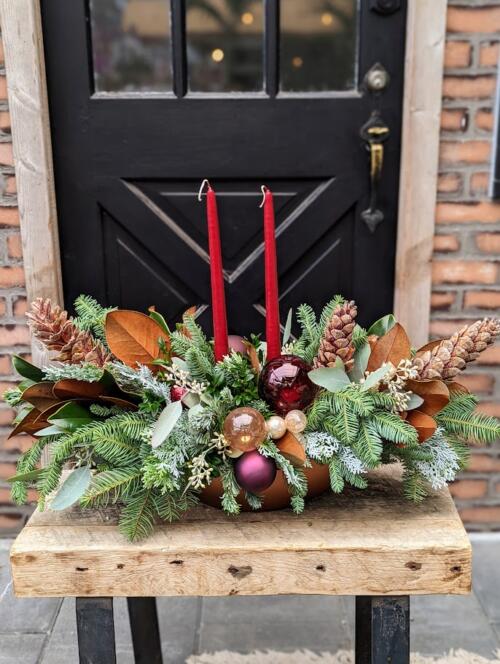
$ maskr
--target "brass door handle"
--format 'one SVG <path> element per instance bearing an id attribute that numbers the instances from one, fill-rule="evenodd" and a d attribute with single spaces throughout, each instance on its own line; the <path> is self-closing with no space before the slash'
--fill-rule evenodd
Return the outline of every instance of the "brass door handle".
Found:
<path id="1" fill-rule="evenodd" d="M 366 124 L 361 128 L 360 133 L 361 137 L 365 140 L 366 146 L 370 153 L 370 194 L 369 207 L 361 213 L 361 217 L 365 222 L 371 232 L 374 232 L 379 224 L 383 221 L 384 215 L 378 206 L 378 189 L 383 169 L 384 155 L 384 142 L 389 136 L 390 131 L 378 112 L 374 111 Z"/>

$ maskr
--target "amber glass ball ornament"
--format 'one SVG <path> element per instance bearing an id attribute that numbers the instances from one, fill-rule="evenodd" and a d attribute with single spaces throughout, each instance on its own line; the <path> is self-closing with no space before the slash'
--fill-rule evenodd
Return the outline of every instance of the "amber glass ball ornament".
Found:
<path id="1" fill-rule="evenodd" d="M 248 407 L 241 407 L 230 412 L 225 419 L 223 427 L 223 431 L 225 438 L 229 441 L 231 449 L 246 452 L 253 450 L 260 446 L 267 437 L 266 423 L 264 417 L 255 409 Z"/>
<path id="2" fill-rule="evenodd" d="M 293 410 L 303 410 L 312 403 L 317 391 L 317 386 L 313 384 L 308 375 L 311 370 L 311 366 L 298 356 L 290 355 L 283 355 L 269 361 L 264 367 L 259 377 L 259 394 L 271 407 L 275 412 L 282 416 Z"/>

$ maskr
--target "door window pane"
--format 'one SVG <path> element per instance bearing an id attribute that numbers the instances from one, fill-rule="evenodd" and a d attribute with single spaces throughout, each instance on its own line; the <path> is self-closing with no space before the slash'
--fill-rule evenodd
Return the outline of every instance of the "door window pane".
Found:
<path id="1" fill-rule="evenodd" d="M 189 75 L 189 87 L 191 91 L 202 92 L 235 92 L 258 91 L 263 89 L 263 0 L 186 0 L 187 55 Z"/>
<path id="2" fill-rule="evenodd" d="M 169 0 L 90 0 L 91 31 L 95 88 L 97 92 L 157 91 L 168 91 L 172 89 L 171 45 Z"/>
<path id="3" fill-rule="evenodd" d="M 355 88 L 357 48 L 357 0 L 281 0 L 280 9 L 281 31 L 281 87 L 282 91 L 301 92 L 330 91 L 343 91 Z"/>

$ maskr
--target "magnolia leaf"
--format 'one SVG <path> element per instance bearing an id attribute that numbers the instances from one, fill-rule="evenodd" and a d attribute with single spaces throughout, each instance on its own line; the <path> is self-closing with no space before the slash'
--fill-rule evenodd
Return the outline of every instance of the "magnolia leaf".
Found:
<path id="1" fill-rule="evenodd" d="M 68 402 L 47 418 L 50 423 L 67 432 L 71 432 L 75 431 L 82 426 L 93 421 L 93 419 L 87 410 L 82 406 L 75 402 Z"/>
<path id="2" fill-rule="evenodd" d="M 59 402 L 58 398 L 54 396 L 53 389 L 54 383 L 50 382 L 42 382 L 33 384 L 23 391 L 23 399 L 34 406 L 41 411 L 44 410 L 50 406 Z"/>
<path id="3" fill-rule="evenodd" d="M 383 336 L 378 339 L 373 348 L 368 363 L 367 370 L 371 372 L 380 367 L 386 362 L 390 362 L 396 367 L 401 360 L 411 357 L 411 348 L 410 341 L 404 329 L 399 323 L 395 323 L 393 327 Z"/>
<path id="4" fill-rule="evenodd" d="M 440 411 L 448 404 L 450 399 L 449 394 L 449 390 L 446 384 L 440 380 L 434 379 L 432 380 L 408 380 L 406 384 L 407 389 L 423 398 L 423 403 L 419 408 L 420 411 L 430 416 L 434 415 Z"/>
<path id="5" fill-rule="evenodd" d="M 39 421 L 40 413 L 39 409 L 33 408 L 27 413 L 19 423 L 13 428 L 8 437 L 9 439 L 20 433 L 24 433 L 33 434 L 42 429 L 47 425 L 47 421 Z"/>
<path id="6" fill-rule="evenodd" d="M 451 394 L 470 394 L 470 392 L 467 387 L 455 381 L 453 381 L 446 383 L 446 387 L 447 386 L 450 393 Z"/>
<path id="7" fill-rule="evenodd" d="M 442 339 L 438 339 L 429 342 L 420 348 L 416 351 L 416 355 L 422 354 L 433 349 L 441 343 Z"/>
<path id="8" fill-rule="evenodd" d="M 389 314 L 375 321 L 367 331 L 367 335 L 371 335 L 382 336 L 386 334 L 393 328 L 397 321 L 393 314 Z"/>
<path id="9" fill-rule="evenodd" d="M 63 510 L 70 506 L 80 499 L 89 486 L 91 479 L 91 472 L 89 467 L 85 466 L 76 469 L 71 472 L 61 486 L 50 504 L 50 509 L 58 511 Z"/>
<path id="10" fill-rule="evenodd" d="M 421 444 L 435 433 L 437 426 L 436 421 L 430 416 L 418 410 L 413 410 L 407 413 L 407 422 L 413 426 L 417 430 L 419 441 Z"/>
<path id="11" fill-rule="evenodd" d="M 170 339 L 159 324 L 149 317 L 139 312 L 124 310 L 115 310 L 107 314 L 105 326 L 107 343 L 112 353 L 121 361 L 131 367 L 136 368 L 139 363 L 154 370 L 158 369 L 152 364 L 160 355 L 159 339 L 162 339 L 166 347 L 170 349 Z"/>
<path id="12" fill-rule="evenodd" d="M 291 307 L 288 313 L 286 322 L 283 335 L 282 344 L 283 345 L 287 344 L 290 338 L 291 334 L 292 323 L 293 315 L 293 310 Z"/>
<path id="13" fill-rule="evenodd" d="M 43 473 L 44 469 L 40 468 L 41 469 L 37 469 L 24 473 L 20 473 L 10 477 L 5 480 L 10 483 L 17 482 L 32 482 L 37 479 Z"/>
<path id="14" fill-rule="evenodd" d="M 363 377 L 364 378 L 369 359 L 371 353 L 371 349 L 369 343 L 364 343 L 359 349 L 355 351 L 354 358 L 354 363 L 352 368 L 349 373 L 349 377 L 351 381 L 359 383 Z"/>
<path id="15" fill-rule="evenodd" d="M 321 368 L 312 370 L 308 374 L 311 381 L 317 385 L 326 389 L 331 392 L 336 392 L 341 390 L 350 385 L 351 382 L 344 369 L 338 366 L 333 367 Z"/>
<path id="16" fill-rule="evenodd" d="M 408 411 L 416 409 L 420 407 L 424 403 L 424 399 L 420 396 L 418 394 L 412 393 L 411 392 L 410 397 L 410 398 L 406 406 L 406 410 Z"/>
<path id="17" fill-rule="evenodd" d="M 95 399 L 106 391 L 106 386 L 98 382 L 92 382 L 90 383 L 86 381 L 73 379 L 63 379 L 56 382 L 53 388 L 53 392 L 55 396 L 63 400 L 70 399 Z"/>
<path id="18" fill-rule="evenodd" d="M 67 432 L 69 430 L 64 430 L 59 427 L 55 425 L 50 425 L 41 429 L 33 434 L 37 437 L 39 437 L 59 435 Z"/>
<path id="19" fill-rule="evenodd" d="M 282 455 L 295 466 L 302 467 L 306 461 L 306 454 L 303 446 L 292 432 L 287 432 L 277 443 L 277 447 Z"/>
<path id="20" fill-rule="evenodd" d="M 131 401 L 118 397 L 108 396 L 102 395 L 99 400 L 115 405 L 125 410 L 134 410 L 134 411 L 138 409 L 138 405 Z"/>
<path id="21" fill-rule="evenodd" d="M 366 391 L 372 388 L 377 387 L 380 382 L 387 374 L 391 370 L 391 366 L 389 364 L 385 364 L 369 374 L 361 385 L 361 391 Z"/>
<path id="22" fill-rule="evenodd" d="M 45 378 L 42 370 L 18 355 L 14 355 L 12 358 L 13 367 L 20 376 L 36 383 L 41 382 Z"/>
<path id="23" fill-rule="evenodd" d="M 170 336 L 171 332 L 167 323 L 163 315 L 156 311 L 153 307 L 149 307 L 148 312 L 149 310 L 149 315 L 162 329 L 166 335 Z"/>
<path id="24" fill-rule="evenodd" d="M 151 443 L 153 448 L 155 448 L 162 444 L 168 437 L 171 432 L 174 428 L 182 413 L 182 403 L 179 401 L 168 404 L 162 412 L 153 429 Z"/>

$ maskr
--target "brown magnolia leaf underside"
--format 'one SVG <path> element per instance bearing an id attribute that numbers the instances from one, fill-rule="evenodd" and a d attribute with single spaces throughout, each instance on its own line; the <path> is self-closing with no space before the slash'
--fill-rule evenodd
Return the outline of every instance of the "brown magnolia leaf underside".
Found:
<path id="1" fill-rule="evenodd" d="M 419 355 L 431 350 L 440 344 L 443 340 L 444 339 L 438 339 L 429 342 L 417 350 L 416 355 Z"/>
<path id="2" fill-rule="evenodd" d="M 44 419 L 39 419 L 41 414 L 39 410 L 33 408 L 14 428 L 9 435 L 8 439 L 20 433 L 24 433 L 33 434 L 47 426 L 48 422 Z"/>
<path id="3" fill-rule="evenodd" d="M 278 441 L 277 446 L 283 456 L 295 466 L 303 466 L 306 460 L 306 456 L 304 448 L 292 432 L 288 432 Z"/>
<path id="4" fill-rule="evenodd" d="M 170 339 L 158 324 L 151 318 L 139 312 L 124 310 L 115 310 L 106 315 L 106 339 L 112 353 L 121 361 L 131 367 L 136 368 L 138 364 L 147 365 L 153 372 L 159 368 L 151 363 L 160 356 L 160 352 L 158 340 L 162 338 L 167 347 L 170 348 Z"/>
<path id="5" fill-rule="evenodd" d="M 409 358 L 411 354 L 411 348 L 410 341 L 403 327 L 397 322 L 385 335 L 381 336 L 373 346 L 368 363 L 367 371 L 371 372 L 381 367 L 383 363 L 390 362 L 396 366 L 402 359 Z"/>
<path id="6" fill-rule="evenodd" d="M 412 410 L 414 411 L 409 411 L 407 419 L 408 423 L 412 425 L 417 430 L 419 442 L 422 443 L 433 435 L 437 427 L 436 421 L 430 416 L 419 410 Z"/>
<path id="7" fill-rule="evenodd" d="M 96 399 L 106 391 L 105 387 L 102 383 L 96 382 L 91 383 L 74 379 L 64 379 L 59 381 L 54 385 L 53 392 L 55 396 L 61 399 L 68 399 L 72 400 L 81 398 L 86 399 Z"/>
<path id="8" fill-rule="evenodd" d="M 258 354 L 256 348 L 251 343 L 247 341 L 242 341 L 247 349 L 247 354 L 250 360 L 251 365 L 254 370 L 259 375 L 261 371 L 261 366 L 258 358 Z"/>
<path id="9" fill-rule="evenodd" d="M 424 403 L 419 406 L 418 410 L 430 416 L 432 416 L 439 412 L 448 404 L 450 399 L 449 394 L 449 390 L 446 384 L 442 380 L 408 380 L 404 388 L 418 395 L 424 399 Z"/>
<path id="10" fill-rule="evenodd" d="M 446 383 L 448 389 L 451 395 L 452 394 L 470 394 L 470 392 L 468 388 L 460 383 L 459 383 L 455 381 L 451 381 Z"/>
<path id="11" fill-rule="evenodd" d="M 39 410 L 43 411 L 53 405 L 57 404 L 60 400 L 54 395 L 53 391 L 54 383 L 50 382 L 40 382 L 28 387 L 23 393 L 23 399 Z"/>

